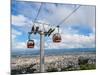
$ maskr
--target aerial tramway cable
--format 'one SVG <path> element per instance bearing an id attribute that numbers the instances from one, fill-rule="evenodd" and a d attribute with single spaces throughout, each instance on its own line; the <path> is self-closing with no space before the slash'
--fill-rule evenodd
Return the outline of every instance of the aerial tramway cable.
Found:
<path id="1" fill-rule="evenodd" d="M 43 4 L 41 4 L 37 14 L 33 22 L 34 25 L 33 24 L 31 31 L 32 32 L 28 32 L 28 37 L 27 48 L 34 48 L 35 42 L 34 44 L 34 40 L 30 39 L 30 37 L 32 33 L 36 34 L 38 32 L 39 28 L 37 25 L 36 29 L 34 26 L 35 24 L 34 24 L 37 19 L 38 16 L 40 12 L 42 5 Z"/>
<path id="2" fill-rule="evenodd" d="M 59 28 L 62 23 L 66 20 L 75 12 L 81 7 L 79 6 L 75 9 L 66 17 L 57 25 L 58 31 L 58 32 L 53 35 L 52 39 L 54 43 L 58 43 L 61 42 L 61 36 L 59 32 Z"/>
<path id="3" fill-rule="evenodd" d="M 81 5 L 80 5 L 75 9 L 67 16 L 56 26 L 58 30 L 58 32 L 53 35 L 52 39 L 54 43 L 58 43 L 61 42 L 61 36 L 59 32 L 59 28 L 61 24 L 63 24 L 64 21 L 68 19 L 71 15 L 79 9 Z M 38 17 L 41 10 L 43 4 L 41 2 L 41 4 L 38 11 L 36 16 L 33 22 L 33 25 L 34 24 L 32 28 L 31 31 L 34 32 L 35 35 L 38 31 L 39 29 L 38 25 L 35 30 L 34 25 L 35 25 L 34 22 L 35 23 Z M 43 27 L 45 34 L 46 37 L 47 35 L 50 36 L 51 34 L 55 29 L 54 27 L 54 29 L 50 28 L 46 33 L 45 30 L 44 24 L 46 23 L 43 23 Z M 29 38 L 28 45 L 30 41 L 30 43 L 35 43 L 34 42 L 34 40 L 30 40 Z M 30 32 L 29 35 L 31 34 Z M 42 24 L 42 23 L 41 22 L 41 24 Z M 32 45 L 33 44 L 31 44 L 31 45 Z"/>
<path id="4" fill-rule="evenodd" d="M 59 25 L 63 24 L 64 20 L 65 21 L 74 13 L 79 9 L 81 5 L 80 5 L 75 9 L 67 16 L 56 26 L 61 26 Z"/>
<path id="5" fill-rule="evenodd" d="M 40 12 L 43 5 L 43 3 L 41 3 L 41 4 L 38 11 L 36 16 L 34 20 L 34 23 L 36 21 L 38 17 Z"/>
<path id="6" fill-rule="evenodd" d="M 35 30 L 35 26 L 34 28 L 35 24 L 35 23 L 38 17 L 42 7 L 43 3 L 42 2 L 38 10 L 36 17 L 34 18 L 33 25 L 31 31 L 34 32 Z M 37 26 L 36 28 L 38 28 Z M 36 32 L 35 33 L 36 35 Z"/>

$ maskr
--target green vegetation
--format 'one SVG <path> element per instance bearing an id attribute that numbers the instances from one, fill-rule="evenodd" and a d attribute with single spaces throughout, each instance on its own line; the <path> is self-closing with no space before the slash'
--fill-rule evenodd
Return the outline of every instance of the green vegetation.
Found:
<path id="1" fill-rule="evenodd" d="M 13 75 L 20 74 L 25 74 L 32 73 L 37 70 L 33 68 L 31 68 L 35 65 L 33 64 L 28 65 L 30 66 L 25 65 L 22 67 L 16 68 L 18 69 L 11 70 L 11 74 Z"/>
<path id="2" fill-rule="evenodd" d="M 61 71 L 71 71 L 75 70 L 74 66 L 73 65 L 69 65 L 69 66 L 61 68 Z"/>
<path id="3" fill-rule="evenodd" d="M 87 70 L 96 69 L 96 64 L 87 64 L 83 65 L 80 65 L 80 70 Z"/>
<path id="4" fill-rule="evenodd" d="M 33 72 L 37 70 L 35 69 L 25 68 L 21 68 L 23 69 L 11 70 L 11 74 L 13 75 L 18 74 L 24 74 L 33 73 Z"/>
<path id="5" fill-rule="evenodd" d="M 56 68 L 49 68 L 48 67 L 47 72 L 57 72 L 59 70 Z"/>
<path id="6" fill-rule="evenodd" d="M 80 67 L 80 70 L 85 70 L 96 69 L 96 63 L 92 64 L 94 63 L 89 64 L 88 61 L 91 59 L 87 58 L 80 57 L 78 60 L 78 63 Z M 96 61 L 92 61 L 90 62 L 94 62 Z"/>
<path id="7" fill-rule="evenodd" d="M 84 65 L 88 63 L 89 59 L 89 58 L 80 57 L 78 60 L 78 64 L 80 65 Z"/>

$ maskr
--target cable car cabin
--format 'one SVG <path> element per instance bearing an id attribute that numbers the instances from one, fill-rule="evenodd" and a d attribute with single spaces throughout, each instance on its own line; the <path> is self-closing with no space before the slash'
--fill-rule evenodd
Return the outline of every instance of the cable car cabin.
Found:
<path id="1" fill-rule="evenodd" d="M 34 40 L 28 40 L 27 44 L 27 48 L 34 48 L 35 42 L 34 44 Z"/>
<path id="2" fill-rule="evenodd" d="M 57 33 L 53 35 L 53 39 L 52 37 L 54 43 L 58 43 L 61 42 L 61 35 L 58 33 Z"/>

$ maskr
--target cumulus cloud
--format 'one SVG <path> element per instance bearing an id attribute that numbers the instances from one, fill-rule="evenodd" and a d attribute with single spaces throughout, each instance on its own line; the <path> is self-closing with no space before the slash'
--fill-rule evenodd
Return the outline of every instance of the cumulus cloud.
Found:
<path id="1" fill-rule="evenodd" d="M 18 26 L 23 26 L 29 24 L 33 23 L 27 18 L 23 15 L 16 15 L 18 16 L 12 15 L 12 24 Z"/>
<path id="2" fill-rule="evenodd" d="M 62 35 L 62 39 L 63 37 L 62 42 L 68 44 L 69 44 L 75 47 L 86 47 L 86 48 L 89 47 L 91 48 L 92 46 L 92 48 L 95 47 L 95 36 L 93 35 L 86 36 L 82 35 L 75 34 L 73 35 Z M 78 46 L 76 46 L 76 45 L 77 45 Z"/>
<path id="3" fill-rule="evenodd" d="M 92 35 L 87 36 L 75 34 L 74 35 L 68 34 L 69 35 L 63 34 L 61 34 L 62 38 L 62 39 L 61 43 L 56 43 L 50 42 L 50 40 L 46 42 L 45 47 L 48 48 L 52 48 L 56 49 L 63 48 L 95 48 L 95 36 L 91 34 Z M 52 42 L 52 39 L 51 40 Z"/>
<path id="4" fill-rule="evenodd" d="M 12 40 L 13 40 L 18 36 L 22 34 L 22 33 L 12 28 L 12 32 L 11 30 L 12 34 Z"/>
<path id="5" fill-rule="evenodd" d="M 15 42 L 15 44 L 13 44 L 13 48 L 18 49 L 26 49 L 26 43 L 24 42 Z"/>
<path id="6" fill-rule="evenodd" d="M 24 48 L 24 41 L 23 43 L 21 42 L 17 42 L 17 37 L 21 35 L 22 35 L 22 33 L 12 28 L 12 49 L 20 48 Z"/>
<path id="7" fill-rule="evenodd" d="M 70 5 L 62 4 L 58 4 L 58 6 L 54 5 L 56 4 L 51 3 L 48 3 L 44 4 L 44 5 L 41 11 L 40 16 L 41 16 L 40 19 L 42 18 L 43 19 L 50 21 L 50 23 L 57 24 L 58 23 L 71 13 L 72 11 L 76 9 L 79 5 L 73 5 L 75 4 L 72 5 L 68 4 Z M 95 6 L 87 6 L 81 5 L 79 9 L 72 15 L 71 15 L 69 19 L 65 21 L 65 25 L 68 24 L 69 25 L 82 24 L 83 25 L 88 23 L 88 25 L 96 26 L 95 25 Z"/>

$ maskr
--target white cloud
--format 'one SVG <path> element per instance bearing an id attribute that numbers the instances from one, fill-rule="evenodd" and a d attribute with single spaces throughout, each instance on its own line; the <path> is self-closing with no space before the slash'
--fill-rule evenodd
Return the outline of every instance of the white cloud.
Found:
<path id="1" fill-rule="evenodd" d="M 15 28 L 19 28 L 18 29 L 22 31 L 20 32 L 25 32 L 26 33 L 30 32 L 32 25 L 33 25 L 32 20 L 29 19 L 23 15 L 12 15 L 12 25 L 15 26 L 17 27 Z"/>
<path id="2" fill-rule="evenodd" d="M 29 20 L 29 19 L 22 15 L 18 15 L 16 16 L 12 15 L 12 24 L 18 26 L 23 26 L 29 24 L 33 23 L 32 22 L 32 21 Z"/>
<path id="3" fill-rule="evenodd" d="M 20 29 L 25 32 L 28 33 L 29 31 L 31 31 L 31 27 L 33 26 L 32 20 L 28 19 L 28 18 L 22 15 L 16 15 L 16 16 L 15 15 L 12 15 L 12 25 L 19 27 L 19 29 Z M 49 25 L 45 25 L 43 26 L 43 24 L 39 24 L 39 23 L 34 23 L 35 27 L 37 26 L 39 27 L 39 30 L 44 30 L 45 29 L 45 31 L 48 31 L 48 29 L 50 29 L 50 26 Z M 47 21 L 44 20 L 38 20 L 38 22 L 41 22 L 41 23 L 46 23 L 46 24 L 49 24 Z M 44 27 L 44 28 L 43 27 Z M 27 30 L 27 31 L 26 31 Z"/>
<path id="4" fill-rule="evenodd" d="M 80 8 L 66 20 L 61 26 L 66 27 L 76 25 L 83 25 L 90 26 L 88 27 L 94 31 L 95 27 L 95 6 L 80 6 Z M 48 21 L 52 24 L 58 25 L 56 24 L 58 24 L 67 16 L 75 9 L 76 9 L 76 7 L 72 7 L 72 5 L 60 5 L 56 7 L 56 6 L 53 5 L 55 4 L 52 4 L 48 6 L 51 6 L 51 8 L 46 7 L 48 8 L 48 11 L 50 9 L 52 13 L 50 14 L 49 12 L 48 14 L 44 12 L 42 13 L 45 13 L 40 15 L 45 17 L 42 18 L 46 18 L 44 19 Z M 76 5 L 77 7 L 80 5 Z"/>
<path id="5" fill-rule="evenodd" d="M 19 35 L 23 34 L 22 33 L 12 28 L 12 34 Z"/>
<path id="6" fill-rule="evenodd" d="M 23 47 L 23 43 L 21 43 L 17 42 L 17 37 L 21 35 L 22 35 L 22 33 L 12 28 L 12 42 L 11 40 L 12 44 L 12 49 L 18 48 L 19 46 L 19 48 Z"/>
<path id="7" fill-rule="evenodd" d="M 22 33 L 12 28 L 12 32 L 11 30 L 12 34 L 12 40 L 14 40 L 17 36 L 22 35 Z"/>
<path id="8" fill-rule="evenodd" d="M 25 42 L 14 42 L 13 44 L 13 48 L 16 49 L 26 49 L 27 46 Z M 14 45 L 14 43 L 15 43 L 15 44 Z"/>
<path id="9" fill-rule="evenodd" d="M 62 46 L 59 48 L 94 48 L 95 46 L 95 36 L 93 35 L 88 36 L 80 35 L 74 34 L 76 35 L 68 35 L 70 34 L 66 35 L 62 34 L 62 41 L 60 45 Z"/>
<path id="10" fill-rule="evenodd" d="M 95 46 L 95 36 L 93 35 L 87 36 L 75 34 L 74 35 L 68 34 L 69 35 L 64 34 L 61 34 L 62 38 L 62 42 L 60 43 L 50 43 L 49 41 L 48 46 L 48 48 L 94 48 Z M 51 38 L 51 40 L 52 40 L 52 39 Z"/>

